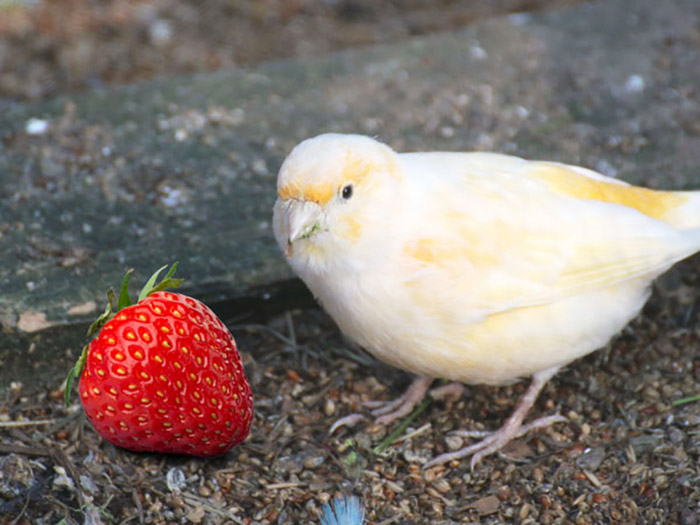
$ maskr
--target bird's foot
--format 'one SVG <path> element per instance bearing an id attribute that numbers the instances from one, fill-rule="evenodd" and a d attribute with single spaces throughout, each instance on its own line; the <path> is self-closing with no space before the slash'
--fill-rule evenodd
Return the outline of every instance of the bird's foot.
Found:
<path id="1" fill-rule="evenodd" d="M 500 450 L 512 440 L 533 430 L 547 427 L 558 422 L 566 421 L 567 419 L 560 415 L 554 415 L 541 418 L 524 425 L 523 421 L 532 407 L 540 392 L 549 380 L 557 372 L 558 366 L 535 373 L 527 390 L 520 400 L 512 414 L 500 429 L 491 433 L 462 431 L 457 434 L 466 437 L 483 437 L 482 441 L 453 452 L 446 453 L 436 457 L 424 465 L 424 469 L 468 456 L 472 456 L 471 463 L 472 471 L 483 458 Z"/>
<path id="2" fill-rule="evenodd" d="M 372 409 L 371 413 L 377 424 L 386 425 L 411 413 L 424 398 L 433 380 L 428 378 L 416 377 L 407 390 L 398 398 L 389 402 L 377 402 L 373 401 L 363 404 Z M 431 397 L 436 400 L 442 400 L 448 398 L 457 398 L 463 394 L 465 388 L 462 384 L 454 382 L 436 388 L 430 391 Z M 342 427 L 351 427 L 367 419 L 363 414 L 354 413 L 337 420 L 329 430 L 329 434 Z"/>
<path id="3" fill-rule="evenodd" d="M 371 403 L 376 408 L 370 413 L 376 418 L 375 423 L 385 425 L 389 424 L 400 418 L 410 414 L 424 398 L 433 379 L 418 377 L 412 383 L 403 395 L 393 401 L 386 403 Z M 455 399 L 463 395 L 465 388 L 461 383 L 454 382 L 435 388 L 429 391 L 431 398 L 438 401 L 450 398 Z"/>
<path id="4" fill-rule="evenodd" d="M 357 413 L 353 413 L 336 420 L 333 424 L 329 429 L 328 434 L 331 435 L 339 428 L 346 427 L 353 427 L 358 424 L 358 423 L 367 419 L 363 414 Z"/>
<path id="5" fill-rule="evenodd" d="M 424 397 L 433 379 L 417 377 L 413 381 L 407 390 L 398 398 L 392 401 L 386 402 L 368 402 L 363 405 L 372 408 L 371 415 L 376 418 L 376 423 L 385 425 L 411 412 L 415 407 Z M 364 415 L 357 413 L 353 413 L 338 420 L 330 427 L 329 434 L 342 427 L 351 427 L 367 419 Z"/>
<path id="6" fill-rule="evenodd" d="M 459 431 L 451 432 L 450 435 L 472 438 L 484 438 L 480 441 L 456 451 L 442 454 L 434 458 L 422 467 L 428 468 L 472 455 L 470 466 L 472 470 L 486 457 L 502 449 L 512 440 L 523 436 L 531 431 L 548 427 L 555 423 L 568 421 L 566 417 L 557 414 L 540 418 L 525 425 L 519 424 L 515 425 L 511 418 L 498 430 L 493 432 L 487 431 Z"/>
<path id="7" fill-rule="evenodd" d="M 416 377 L 407 390 L 398 398 L 390 402 L 382 403 L 378 406 L 374 405 L 376 408 L 371 412 L 372 416 L 376 418 L 375 422 L 381 425 L 386 425 L 398 419 L 411 413 L 416 406 L 420 403 L 425 396 L 433 379 L 422 377 Z"/>

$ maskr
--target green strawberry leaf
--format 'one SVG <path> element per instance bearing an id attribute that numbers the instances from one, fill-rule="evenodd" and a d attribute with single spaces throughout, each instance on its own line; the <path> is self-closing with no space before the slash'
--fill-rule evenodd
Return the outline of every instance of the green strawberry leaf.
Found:
<path id="1" fill-rule="evenodd" d="M 64 400 L 65 406 L 69 406 L 71 391 L 72 393 L 72 388 L 75 378 L 80 376 L 84 367 L 87 356 L 89 346 L 87 343 L 83 348 L 80 356 L 74 367 L 70 370 L 66 379 L 65 384 Z"/>
<path id="2" fill-rule="evenodd" d="M 134 269 L 129 269 L 124 276 L 121 286 L 117 304 L 117 312 L 131 305 L 131 300 L 129 296 L 128 284 L 130 276 Z"/>
<path id="3" fill-rule="evenodd" d="M 174 279 L 172 278 L 178 266 L 178 262 L 175 262 L 161 281 L 156 284 L 157 276 L 168 266 L 166 265 L 159 269 L 152 275 L 144 286 L 139 295 L 137 302 L 139 302 L 151 294 L 165 289 L 178 287 L 183 281 L 183 279 Z"/>
<path id="4" fill-rule="evenodd" d="M 91 337 L 111 318 L 112 314 L 114 298 L 114 291 L 110 288 L 108 291 L 108 303 L 104 311 L 90 326 L 87 333 L 87 338 Z"/>

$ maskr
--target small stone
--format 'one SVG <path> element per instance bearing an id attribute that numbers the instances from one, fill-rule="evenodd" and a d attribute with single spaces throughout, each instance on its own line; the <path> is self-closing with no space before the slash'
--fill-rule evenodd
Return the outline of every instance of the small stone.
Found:
<path id="1" fill-rule="evenodd" d="M 74 305 L 68 309 L 68 315 L 86 315 L 91 313 L 95 311 L 97 307 L 96 303 L 93 301 L 89 301 Z"/>
<path id="2" fill-rule="evenodd" d="M 47 120 L 35 118 L 30 118 L 25 125 L 25 132 L 29 135 L 38 136 L 36 135 L 41 135 L 47 132 L 49 128 L 49 123 Z"/>
<path id="3" fill-rule="evenodd" d="M 668 431 L 669 438 L 671 442 L 675 445 L 679 445 L 683 442 L 685 438 L 685 434 L 679 429 L 675 427 L 670 427 Z"/>
<path id="4" fill-rule="evenodd" d="M 445 442 L 449 451 L 453 451 L 458 450 L 463 446 L 464 442 L 462 437 L 455 435 L 450 435 L 445 438 Z"/>
<path id="5" fill-rule="evenodd" d="M 477 44 L 475 44 L 470 47 L 470 55 L 474 60 L 478 60 L 480 61 L 488 58 L 488 55 L 484 49 Z"/>
<path id="6" fill-rule="evenodd" d="M 542 483 L 544 480 L 544 473 L 541 468 L 537 467 L 533 469 L 532 476 L 533 480 L 537 482 L 538 483 Z"/>
<path id="7" fill-rule="evenodd" d="M 53 486 L 57 488 L 65 488 L 72 491 L 75 490 L 75 485 L 72 479 L 67 474 L 65 468 L 58 466 L 54 466 L 54 471 L 57 475 L 53 480 Z"/>
<path id="8" fill-rule="evenodd" d="M 500 504 L 500 501 L 496 495 L 492 495 L 480 499 L 469 505 L 468 504 L 468 508 L 472 508 L 476 510 L 480 516 L 486 516 L 497 512 Z"/>
<path id="9" fill-rule="evenodd" d="M 325 415 L 330 417 L 331 416 L 335 413 L 336 407 L 336 406 L 335 402 L 331 399 L 326 399 L 323 410 Z"/>
<path id="10" fill-rule="evenodd" d="M 631 93 L 637 93 L 642 92 L 645 88 L 645 82 L 643 77 L 639 75 L 635 74 L 628 77 L 625 83 L 625 90 Z"/>
<path id="11" fill-rule="evenodd" d="M 437 491 L 443 494 L 444 494 L 450 491 L 452 487 L 451 486 L 449 482 L 445 479 L 440 479 L 436 481 L 433 485 Z"/>
<path id="12" fill-rule="evenodd" d="M 450 126 L 444 126 L 440 128 L 440 135 L 444 138 L 452 138 L 455 134 L 455 128 Z"/>
<path id="13" fill-rule="evenodd" d="M 90 494 L 93 495 L 98 494 L 99 490 L 97 486 L 93 481 L 92 478 L 86 475 L 80 475 L 80 484 L 82 488 Z"/>
<path id="14" fill-rule="evenodd" d="M 605 448 L 600 446 L 586 449 L 580 457 L 576 461 L 578 466 L 589 471 L 595 471 L 600 465 L 605 458 Z"/>
<path id="15" fill-rule="evenodd" d="M 157 46 L 163 46 L 167 44 L 171 41 L 173 33 L 173 27 L 170 21 L 162 19 L 158 19 L 148 26 L 148 35 L 151 42 Z"/>
<path id="16" fill-rule="evenodd" d="M 186 478 L 185 474 L 182 469 L 175 467 L 169 469 L 166 475 L 166 484 L 168 488 L 171 492 L 177 491 L 181 491 L 185 487 L 186 483 Z"/>
<path id="17" fill-rule="evenodd" d="M 321 465 L 325 462 L 325 456 L 311 456 L 306 458 L 303 463 L 305 468 L 309 469 L 313 469 Z"/>
<path id="18" fill-rule="evenodd" d="M 204 509 L 202 506 L 198 506 L 188 513 L 186 517 L 192 523 L 197 523 L 197 524 L 202 522 L 206 514 Z"/>

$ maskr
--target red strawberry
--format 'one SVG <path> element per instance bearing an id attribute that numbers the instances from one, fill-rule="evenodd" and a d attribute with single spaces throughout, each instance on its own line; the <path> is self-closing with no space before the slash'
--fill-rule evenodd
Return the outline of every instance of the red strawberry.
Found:
<path id="1" fill-rule="evenodd" d="M 173 266 L 163 280 L 155 286 L 155 281 L 162 268 L 151 278 L 142 291 L 137 304 L 129 306 L 128 291 L 128 273 L 123 282 L 116 313 L 112 314 L 112 293 L 109 307 L 90 330 L 99 334 L 86 346 L 74 372 L 78 376 L 84 364 L 84 371 L 80 380 L 80 397 L 87 417 L 101 436 L 112 443 L 131 450 L 209 456 L 224 453 L 245 439 L 249 432 L 253 416 L 252 395 L 233 337 L 224 325 L 208 307 L 195 299 L 179 294 L 160 291 L 165 288 L 179 285 L 181 280 L 171 279 L 177 265 Z M 65 396 L 70 394 L 70 374 Z"/>

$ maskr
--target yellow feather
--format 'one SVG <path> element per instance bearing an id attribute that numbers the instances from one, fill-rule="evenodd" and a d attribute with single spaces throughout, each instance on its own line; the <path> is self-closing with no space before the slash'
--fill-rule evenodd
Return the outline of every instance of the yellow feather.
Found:
<path id="1" fill-rule="evenodd" d="M 685 204 L 688 200 L 688 195 L 678 192 L 658 191 L 646 188 L 628 185 L 612 179 L 607 180 L 602 176 L 596 174 L 596 178 L 586 175 L 584 169 L 575 169 L 571 167 L 552 163 L 537 162 L 532 164 L 532 168 L 529 174 L 534 178 L 546 182 L 551 190 L 559 194 L 582 199 L 619 204 L 633 208 L 652 218 L 664 220 L 669 212 Z"/>
<path id="2" fill-rule="evenodd" d="M 309 167 L 304 165 L 296 169 L 291 168 L 279 178 L 278 191 L 278 197 L 283 200 L 294 199 L 311 201 L 323 206 L 337 195 L 344 185 L 349 184 L 355 185 L 372 182 L 368 175 L 388 165 L 391 171 L 393 167 L 393 159 L 386 157 L 381 157 L 377 159 L 363 157 L 348 149 L 345 153 L 345 157 L 334 166 L 330 166 L 326 176 L 318 178 L 311 183 L 306 180 Z"/>

